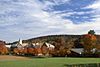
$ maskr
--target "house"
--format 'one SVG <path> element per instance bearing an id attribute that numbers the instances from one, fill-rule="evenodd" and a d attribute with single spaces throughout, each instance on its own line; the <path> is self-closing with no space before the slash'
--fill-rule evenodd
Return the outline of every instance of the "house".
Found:
<path id="1" fill-rule="evenodd" d="M 82 54 L 83 50 L 83 48 L 73 48 L 70 50 L 79 54 Z"/>
<path id="2" fill-rule="evenodd" d="M 71 50 L 71 54 L 68 55 L 71 57 L 81 57 L 82 55 L 82 53 L 84 49 L 82 48 L 72 48 Z"/>
<path id="3" fill-rule="evenodd" d="M 11 47 L 11 45 L 7 45 L 7 43 L 5 46 L 10 49 Z"/>
<path id="4" fill-rule="evenodd" d="M 54 50 L 55 46 L 51 44 L 46 42 L 47 43 L 45 43 L 48 48 L 53 48 Z"/>
<path id="5" fill-rule="evenodd" d="M 48 56 L 49 54 L 49 47 L 48 49 L 49 46 L 45 43 L 43 43 L 43 45 L 41 47 L 42 54 L 45 56 Z"/>
<path id="6" fill-rule="evenodd" d="M 41 43 L 43 42 L 39 43 L 31 43 L 34 45 L 36 53 L 36 56 L 49 56 L 49 52 L 54 49 L 54 46 L 52 44 L 46 43 Z"/>
<path id="7" fill-rule="evenodd" d="M 42 47 L 41 45 L 42 54 L 46 56 L 50 56 L 52 51 L 54 50 L 55 46 L 51 44 L 46 42 L 47 43 L 43 43 Z"/>
<path id="8" fill-rule="evenodd" d="M 81 56 L 88 57 L 100 57 L 100 49 L 97 49 L 95 48 L 91 50 L 93 54 L 88 55 L 87 53 L 87 55 L 82 53 L 84 53 L 84 48 L 72 48 L 71 50 L 71 54 L 68 56 L 77 57 L 83 57 Z"/>

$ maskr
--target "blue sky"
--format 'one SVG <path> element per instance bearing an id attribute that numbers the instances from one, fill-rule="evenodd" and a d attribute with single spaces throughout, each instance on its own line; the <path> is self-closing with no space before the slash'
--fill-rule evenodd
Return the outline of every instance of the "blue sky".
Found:
<path id="1" fill-rule="evenodd" d="M 100 0 L 0 0 L 0 39 L 8 42 L 12 42 L 18 40 L 19 38 L 23 39 L 27 39 L 35 37 L 50 35 L 63 34 L 72 34 L 76 35 L 79 34 L 83 34 L 87 33 L 88 30 L 93 29 L 95 30 L 97 34 L 100 34 Z"/>

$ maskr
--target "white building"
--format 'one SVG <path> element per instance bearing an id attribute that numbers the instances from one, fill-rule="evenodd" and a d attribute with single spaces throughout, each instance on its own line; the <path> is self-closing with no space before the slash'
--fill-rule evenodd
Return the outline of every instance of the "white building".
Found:
<path id="1" fill-rule="evenodd" d="M 4 45 L 8 48 L 10 48 L 12 46 L 10 45 Z"/>

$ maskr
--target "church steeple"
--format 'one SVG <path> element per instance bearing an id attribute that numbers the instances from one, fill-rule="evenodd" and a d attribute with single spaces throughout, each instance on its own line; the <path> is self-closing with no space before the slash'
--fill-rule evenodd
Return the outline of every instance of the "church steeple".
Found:
<path id="1" fill-rule="evenodd" d="M 22 46 L 22 41 L 19 37 L 19 44 L 21 44 Z"/>

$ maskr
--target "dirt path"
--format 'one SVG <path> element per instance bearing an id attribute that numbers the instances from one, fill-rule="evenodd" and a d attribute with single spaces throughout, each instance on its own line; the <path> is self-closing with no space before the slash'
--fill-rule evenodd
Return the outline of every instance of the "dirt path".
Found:
<path id="1" fill-rule="evenodd" d="M 4 55 L 0 55 L 0 60 L 26 60 L 31 59 L 27 57 L 15 56 Z"/>

